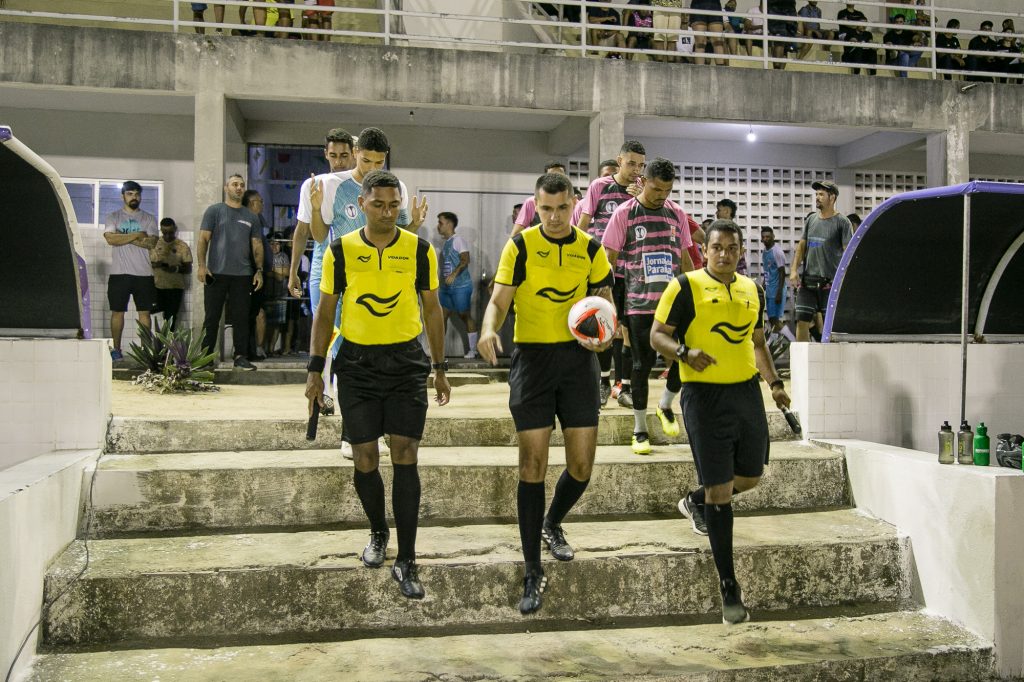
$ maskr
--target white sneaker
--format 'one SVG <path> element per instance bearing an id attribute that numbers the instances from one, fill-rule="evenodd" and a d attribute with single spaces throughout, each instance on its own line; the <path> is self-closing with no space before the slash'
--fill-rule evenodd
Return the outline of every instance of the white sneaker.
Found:
<path id="1" fill-rule="evenodd" d="M 464 355 L 464 359 L 476 359 L 480 356 L 478 354 L 475 350 L 471 350 Z"/>
<path id="2" fill-rule="evenodd" d="M 345 441 L 342 441 L 341 446 L 341 454 L 344 459 L 353 460 L 354 458 L 353 452 L 351 444 Z"/>
<path id="3" fill-rule="evenodd" d="M 383 436 L 378 439 L 378 450 L 380 456 L 390 456 L 390 448 L 386 440 L 386 437 Z"/>

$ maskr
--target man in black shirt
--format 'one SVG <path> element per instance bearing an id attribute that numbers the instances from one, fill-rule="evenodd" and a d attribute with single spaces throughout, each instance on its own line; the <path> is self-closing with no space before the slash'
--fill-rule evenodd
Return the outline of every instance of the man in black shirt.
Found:
<path id="1" fill-rule="evenodd" d="M 891 21 L 897 26 L 884 34 L 883 43 L 888 46 L 898 48 L 904 48 L 912 46 L 914 42 L 914 33 L 903 28 L 906 20 L 902 15 L 895 15 Z M 920 51 L 901 49 L 889 49 L 886 53 L 886 64 L 892 66 L 907 66 L 916 67 L 921 55 Z M 905 71 L 898 71 L 897 76 L 905 79 L 909 73 Z"/>
<path id="2" fill-rule="evenodd" d="M 965 68 L 965 62 L 962 54 L 941 53 L 937 53 L 936 64 L 938 69 L 945 70 L 961 70 Z M 952 49 L 959 50 L 963 48 L 956 34 L 951 32 L 947 32 L 936 35 L 935 48 L 942 49 Z M 954 18 L 949 20 L 946 25 L 946 28 L 954 31 L 960 28 L 960 21 Z M 952 80 L 952 74 L 947 73 L 942 76 L 947 80 Z"/>
<path id="3" fill-rule="evenodd" d="M 837 38 L 851 44 L 843 49 L 842 61 L 846 63 L 873 65 L 877 64 L 878 55 L 876 48 L 860 47 L 854 45 L 866 43 L 873 43 L 874 37 L 872 33 L 858 23 L 867 21 L 867 17 L 851 3 L 847 3 L 846 8 L 838 12 L 837 19 L 839 23 L 839 32 Z M 850 71 L 854 74 L 860 74 L 860 67 L 853 67 Z M 866 72 L 870 75 L 875 75 L 875 69 L 867 69 Z"/>
<path id="4" fill-rule="evenodd" d="M 966 59 L 966 66 L 968 71 L 993 71 L 995 64 L 995 57 L 968 55 Z M 977 35 L 970 41 L 968 47 L 968 51 L 985 51 L 994 52 L 997 46 L 995 41 L 988 35 Z M 967 76 L 965 80 L 971 81 L 992 82 L 991 78 L 983 76 Z M 994 24 L 990 21 L 983 21 L 980 26 L 980 31 L 991 32 Z"/>

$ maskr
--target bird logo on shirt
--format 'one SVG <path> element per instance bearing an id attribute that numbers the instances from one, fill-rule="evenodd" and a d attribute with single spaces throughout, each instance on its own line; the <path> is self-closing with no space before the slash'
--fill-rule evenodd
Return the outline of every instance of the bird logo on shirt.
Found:
<path id="1" fill-rule="evenodd" d="M 721 321 L 712 326 L 711 331 L 720 335 L 729 343 L 736 345 L 741 344 L 744 340 L 749 329 L 750 329 L 751 323 L 741 327 L 731 325 L 723 321 Z M 730 336 L 730 333 L 736 335 L 736 337 Z"/>
<path id="2" fill-rule="evenodd" d="M 557 290 L 553 287 L 544 287 L 537 291 L 535 295 L 545 298 L 554 303 L 565 303 L 570 301 L 575 297 L 577 286 L 570 290 L 564 291 Z"/>
<path id="3" fill-rule="evenodd" d="M 365 307 L 370 314 L 376 317 L 385 317 L 391 313 L 398 304 L 401 291 L 389 297 L 382 298 L 370 293 L 366 293 L 360 296 L 356 299 L 356 303 Z"/>

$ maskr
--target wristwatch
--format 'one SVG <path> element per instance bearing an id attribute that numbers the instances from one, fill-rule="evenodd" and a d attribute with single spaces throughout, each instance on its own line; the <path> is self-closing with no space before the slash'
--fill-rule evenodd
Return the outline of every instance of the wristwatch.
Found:
<path id="1" fill-rule="evenodd" d="M 690 349 L 684 344 L 686 343 L 681 343 L 677 348 L 675 352 L 676 356 L 680 360 L 684 363 L 688 364 L 687 356 Z"/>
<path id="2" fill-rule="evenodd" d="M 449 368 L 449 364 L 446 360 L 439 363 L 431 363 L 431 370 L 441 370 L 447 372 Z"/>

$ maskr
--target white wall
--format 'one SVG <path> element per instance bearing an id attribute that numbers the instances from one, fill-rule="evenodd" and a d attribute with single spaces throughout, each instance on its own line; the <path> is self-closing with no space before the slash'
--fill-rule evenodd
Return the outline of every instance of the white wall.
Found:
<path id="1" fill-rule="evenodd" d="M 853 438 L 937 453 L 937 432 L 944 419 L 958 429 L 960 409 L 960 348 L 955 344 L 793 343 L 790 349 L 794 404 L 801 417 L 805 435 L 810 438 Z M 968 352 L 967 417 L 972 427 L 984 420 L 990 434 L 1024 432 L 1024 346 L 1017 344 L 971 344 Z"/>
<path id="2" fill-rule="evenodd" d="M 1024 476 L 1018 471 L 997 467 L 940 465 L 933 454 L 860 441 L 832 441 L 844 449 L 853 499 L 859 509 L 896 526 L 899 532 L 911 538 L 914 598 L 932 612 L 960 623 L 994 642 L 1000 674 L 1018 676 L 1024 673 L 1024 595 L 1024 546 L 1020 541 L 1020 520 L 1024 510 Z"/>

